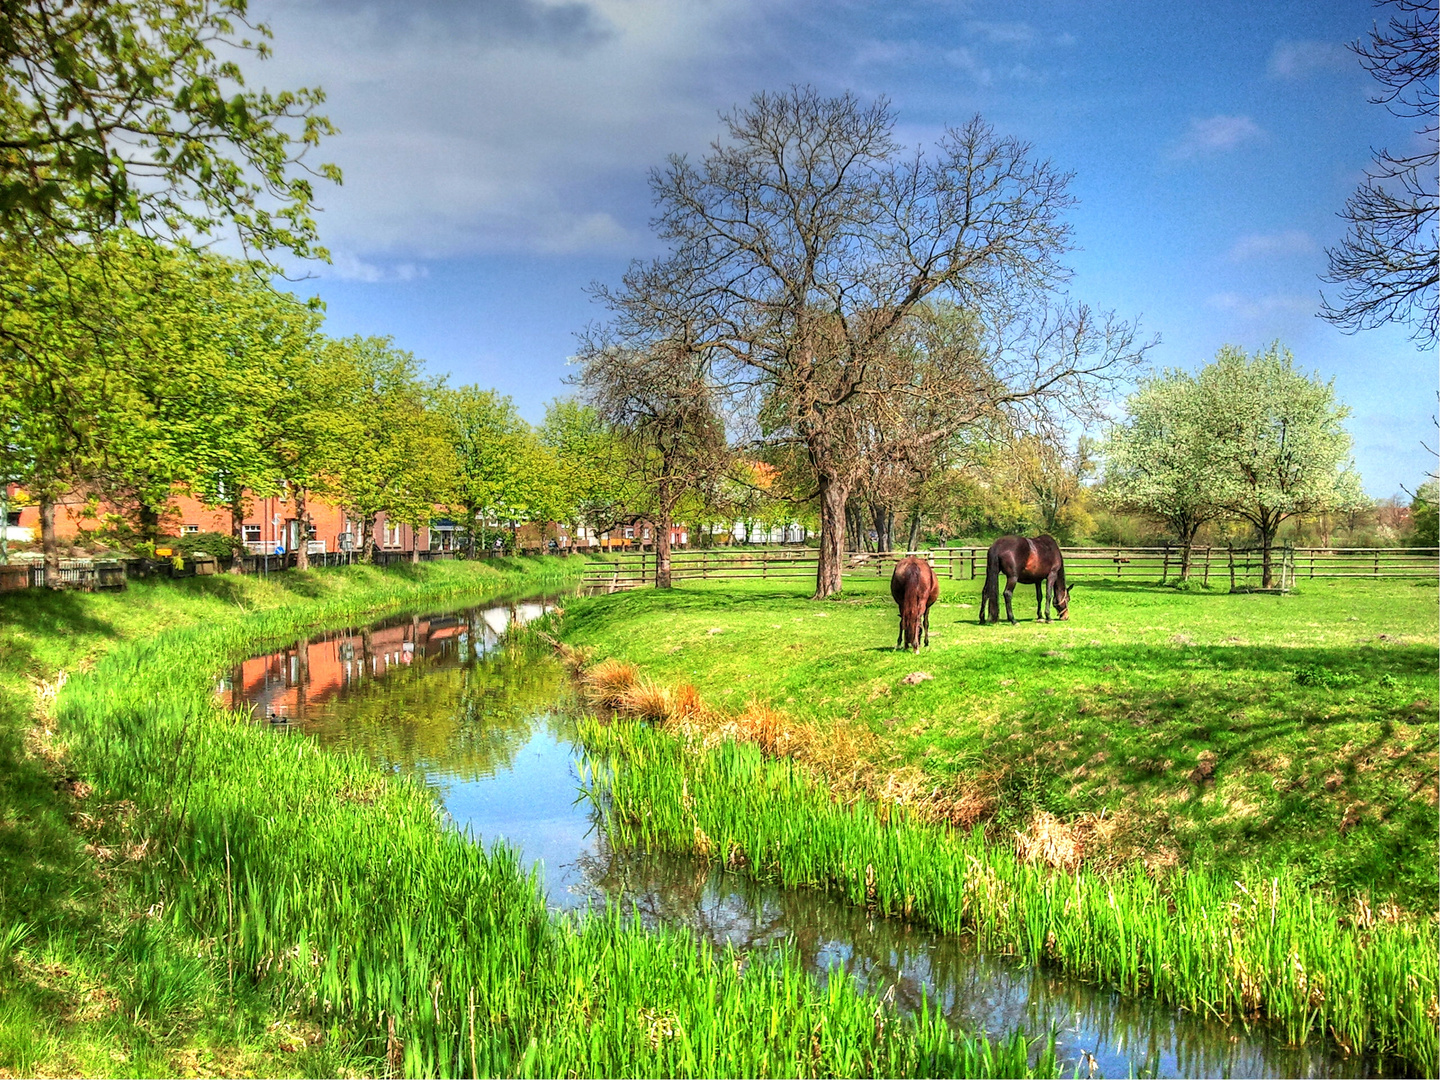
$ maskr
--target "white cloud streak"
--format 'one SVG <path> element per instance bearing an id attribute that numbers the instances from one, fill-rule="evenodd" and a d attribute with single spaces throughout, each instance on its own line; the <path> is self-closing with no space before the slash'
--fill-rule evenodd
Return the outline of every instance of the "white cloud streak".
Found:
<path id="1" fill-rule="evenodd" d="M 1267 65 L 1267 72 L 1272 78 L 1290 81 L 1299 81 L 1319 73 L 1355 70 L 1360 69 L 1356 57 L 1341 45 L 1332 42 L 1309 40 L 1276 42 Z"/>
<path id="2" fill-rule="evenodd" d="M 1305 232 L 1300 230 L 1290 230 L 1272 234 L 1250 234 L 1240 237 L 1229 250 L 1230 261 L 1240 262 L 1253 260 L 1308 255 L 1320 250 L 1317 242 Z"/>
<path id="3" fill-rule="evenodd" d="M 1177 160 L 1187 160 L 1232 151 L 1244 145 L 1262 139 L 1265 133 L 1249 116 L 1237 116 L 1218 115 L 1206 118 L 1192 118 L 1188 129 L 1181 141 L 1172 148 L 1171 157 Z"/>

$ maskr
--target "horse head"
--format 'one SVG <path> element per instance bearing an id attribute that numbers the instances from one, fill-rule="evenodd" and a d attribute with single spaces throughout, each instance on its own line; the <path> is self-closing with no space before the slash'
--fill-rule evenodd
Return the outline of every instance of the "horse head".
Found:
<path id="1" fill-rule="evenodd" d="M 1054 590 L 1052 600 L 1059 619 L 1063 621 L 1068 619 L 1068 609 L 1070 597 L 1070 588 L 1066 586 L 1060 586 Z"/>

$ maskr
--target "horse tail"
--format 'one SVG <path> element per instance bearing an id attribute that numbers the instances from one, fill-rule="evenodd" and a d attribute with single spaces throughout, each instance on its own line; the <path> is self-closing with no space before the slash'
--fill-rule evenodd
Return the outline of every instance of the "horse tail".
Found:
<path id="1" fill-rule="evenodd" d="M 987 602 L 991 607 L 991 621 L 999 623 L 999 591 L 998 582 L 1000 570 L 1000 556 L 995 545 L 992 545 L 987 552 L 985 584 L 982 589 L 979 620 L 982 625 L 986 622 Z"/>

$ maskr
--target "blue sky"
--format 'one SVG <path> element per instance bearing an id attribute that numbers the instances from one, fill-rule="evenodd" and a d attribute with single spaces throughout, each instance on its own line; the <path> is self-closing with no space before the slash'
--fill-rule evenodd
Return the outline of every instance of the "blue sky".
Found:
<path id="1" fill-rule="evenodd" d="M 345 171 L 345 186 L 321 192 L 321 231 L 336 261 L 298 289 L 326 300 L 330 334 L 387 334 L 455 382 L 498 387 L 533 421 L 563 386 L 575 331 L 604 314 L 585 295 L 590 281 L 615 282 L 630 259 L 654 255 L 647 173 L 670 152 L 700 154 L 719 131 L 717 116 L 760 90 L 799 84 L 892 99 L 902 141 L 920 145 L 976 113 L 1075 176 L 1073 295 L 1160 335 L 1155 365 L 1197 368 L 1228 342 L 1253 350 L 1278 338 L 1350 404 L 1357 465 L 1372 496 L 1415 486 L 1432 466 L 1421 444 L 1435 445 L 1436 355 L 1417 350 L 1402 327 L 1345 335 L 1317 318 L 1326 248 L 1344 235 L 1337 214 L 1377 147 L 1406 148 L 1415 135 L 1366 97 L 1375 84 L 1344 47 L 1387 13 L 1359 0 L 1326 3 L 885 2 L 726 0 L 406 0 L 260 0 L 251 10 L 275 29 L 275 59 L 253 70 L 252 83 L 324 86 L 340 135 L 322 148 Z"/>

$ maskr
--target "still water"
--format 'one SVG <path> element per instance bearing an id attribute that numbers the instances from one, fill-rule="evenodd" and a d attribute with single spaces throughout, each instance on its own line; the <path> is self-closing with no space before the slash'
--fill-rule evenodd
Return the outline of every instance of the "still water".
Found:
<path id="1" fill-rule="evenodd" d="M 1264 1030 L 1214 1022 L 976 951 L 966 940 L 881 918 L 818 891 L 769 887 L 691 860 L 609 849 L 581 792 L 580 751 L 570 736 L 568 679 L 559 663 L 528 650 L 507 647 L 507 631 L 550 610 L 557 597 L 534 598 L 383 620 L 369 626 L 329 633 L 243 662 L 221 681 L 219 694 L 282 733 L 365 754 L 385 769 L 417 775 L 431 788 L 453 824 L 486 844 L 503 840 L 539 870 L 549 905 L 558 912 L 617 902 L 638 912 L 646 924 L 684 927 L 706 942 L 749 949 L 788 945 L 823 979 L 842 970 L 903 1009 L 917 1006 L 923 993 L 961 1027 L 1000 1036 L 1021 1028 L 1033 1037 L 1054 1029 L 1064 1073 L 1085 1076 L 1373 1076 L 1365 1062 L 1339 1057 L 1323 1046 L 1289 1047 Z"/>

